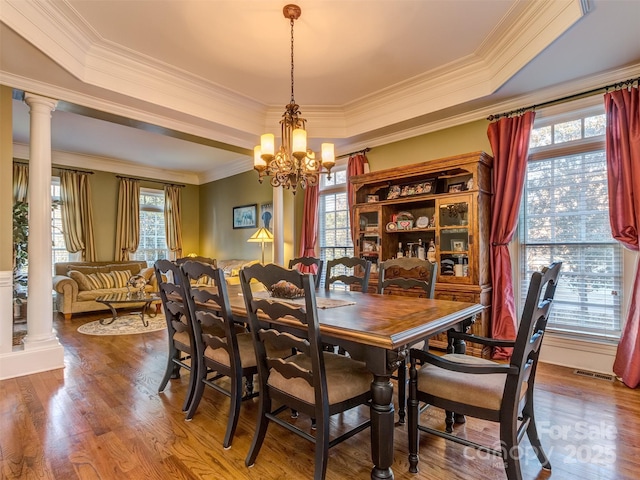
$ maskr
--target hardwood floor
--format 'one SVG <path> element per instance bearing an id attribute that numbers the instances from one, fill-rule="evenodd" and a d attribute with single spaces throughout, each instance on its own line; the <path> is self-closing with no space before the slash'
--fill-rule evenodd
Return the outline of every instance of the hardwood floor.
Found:
<path id="1" fill-rule="evenodd" d="M 166 331 L 126 336 L 97 337 L 79 334 L 76 330 L 80 324 L 100 318 L 103 314 L 79 316 L 68 323 L 56 316 L 53 325 L 65 350 L 65 369 L 0 381 L 0 479 L 13 479 L 227 479 L 236 478 L 259 479 L 311 478 L 313 474 L 313 445 L 272 424 L 254 468 L 243 466 L 252 437 L 257 409 L 257 398 L 243 404 L 238 428 L 231 449 L 222 449 L 229 399 L 208 388 L 192 422 L 185 422 L 181 409 L 189 374 L 171 382 L 162 394 L 156 392 L 166 364 Z M 523 440 L 523 473 L 525 479 L 636 479 L 640 468 L 640 391 L 626 388 L 620 383 L 576 376 L 571 369 L 542 364 L 538 375 L 536 403 L 539 432 L 554 471 L 543 472 L 527 441 Z M 395 461 L 393 468 L 396 479 L 506 479 L 500 459 L 422 433 L 421 438 L 419 474 L 408 473 L 406 428 L 398 425 L 395 432 Z M 367 479 L 370 475 L 369 431 L 367 430 L 330 450 L 327 479 Z M 473 439 L 498 446 L 496 424 L 469 419 L 455 430 Z M 441 427 L 444 412 L 431 409 L 423 414 L 420 421 Z M 356 415 L 367 415 L 367 409 L 335 419 L 332 425 L 339 432 L 342 422 L 356 422 Z M 310 425 L 309 419 L 299 417 L 300 425 Z"/>

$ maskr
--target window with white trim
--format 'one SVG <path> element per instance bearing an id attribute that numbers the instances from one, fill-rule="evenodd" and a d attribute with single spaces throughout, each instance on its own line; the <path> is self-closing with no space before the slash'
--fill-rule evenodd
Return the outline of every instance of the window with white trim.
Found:
<path id="1" fill-rule="evenodd" d="M 328 260 L 348 256 L 353 256 L 354 252 L 353 243 L 351 237 L 348 210 L 346 164 L 341 167 L 337 166 L 333 168 L 330 180 L 324 175 L 320 178 L 318 215 L 319 219 L 319 226 L 318 231 L 319 239 L 320 257 L 324 262 L 324 267 L 321 279 L 321 285 L 324 286 L 326 267 Z"/>
<path id="2" fill-rule="evenodd" d="M 532 272 L 554 261 L 564 261 L 548 325 L 548 330 L 595 338 L 616 339 L 621 333 L 622 276 L 622 247 L 612 238 L 609 221 L 605 139 L 605 115 L 603 106 L 599 106 L 536 120 L 532 131 L 519 228 L 520 238 L 521 285 L 520 296 L 523 305 Z"/>
<path id="3" fill-rule="evenodd" d="M 61 192 L 60 177 L 52 176 L 51 183 L 51 188 L 52 210 L 52 228 L 51 232 L 52 238 L 52 267 L 55 268 L 55 263 L 72 261 L 72 254 L 67 250 L 65 241 L 64 240 L 61 215 L 61 209 L 60 205 L 61 199 Z"/>
<path id="4" fill-rule="evenodd" d="M 169 254 L 166 242 L 164 211 L 164 191 L 156 189 L 140 188 L 140 236 L 138 248 L 133 256 L 133 260 L 145 260 L 150 267 L 154 264 L 156 260 L 169 258 Z"/>

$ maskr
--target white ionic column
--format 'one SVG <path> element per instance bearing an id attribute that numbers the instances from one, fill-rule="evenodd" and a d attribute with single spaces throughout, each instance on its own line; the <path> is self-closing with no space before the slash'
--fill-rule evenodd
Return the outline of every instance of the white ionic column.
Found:
<path id="1" fill-rule="evenodd" d="M 52 277 L 51 212 L 51 115 L 58 101 L 26 92 L 24 101 L 30 108 L 30 151 L 29 174 L 29 192 L 28 197 L 29 211 L 28 273 L 27 334 L 24 341 L 25 350 L 46 348 L 59 345 L 52 327 L 53 322 L 52 293 L 53 286 Z"/>
<path id="2" fill-rule="evenodd" d="M 274 234 L 273 251 L 273 263 L 284 266 L 284 239 L 284 188 L 280 187 L 273 187 L 273 230 Z"/>

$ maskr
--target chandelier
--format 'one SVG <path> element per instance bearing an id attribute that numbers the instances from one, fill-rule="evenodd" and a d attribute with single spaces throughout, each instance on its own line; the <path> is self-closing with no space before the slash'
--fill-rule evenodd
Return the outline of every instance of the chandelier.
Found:
<path id="1" fill-rule="evenodd" d="M 301 9 L 298 5 L 288 4 L 283 9 L 284 16 L 290 20 L 291 34 L 291 98 L 280 121 L 282 143 L 278 151 L 275 151 L 274 135 L 269 133 L 261 135 L 261 145 L 254 147 L 254 169 L 259 173 L 259 182 L 262 183 L 264 176 L 271 176 L 271 185 L 275 187 L 281 186 L 288 189 L 292 189 L 295 195 L 298 186 L 304 189 L 308 186 L 317 185 L 320 173 L 330 175 L 330 170 L 335 165 L 334 144 L 325 142 L 321 146 L 321 160 L 316 159 L 315 153 L 307 147 L 306 120 L 300 116 L 299 105 L 295 103 L 294 94 L 294 21 L 300 17 Z"/>

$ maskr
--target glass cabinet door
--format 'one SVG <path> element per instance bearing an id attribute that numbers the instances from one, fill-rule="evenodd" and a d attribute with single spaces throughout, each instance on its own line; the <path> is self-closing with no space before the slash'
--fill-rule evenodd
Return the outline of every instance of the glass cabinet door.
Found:
<path id="1" fill-rule="evenodd" d="M 379 260 L 381 247 L 380 238 L 380 209 L 375 207 L 369 209 L 369 207 L 359 210 L 359 232 L 358 239 L 359 243 L 358 247 L 360 257 L 366 258 L 372 262 L 372 271 L 377 273 L 377 264 Z"/>
<path id="2" fill-rule="evenodd" d="M 438 225 L 439 237 L 438 248 L 439 276 L 438 281 L 445 282 L 450 281 L 458 283 L 468 283 L 470 275 L 469 269 L 471 264 L 470 258 L 469 231 L 469 219 L 471 204 L 471 197 L 467 195 L 452 197 L 440 202 L 438 206 Z"/>

